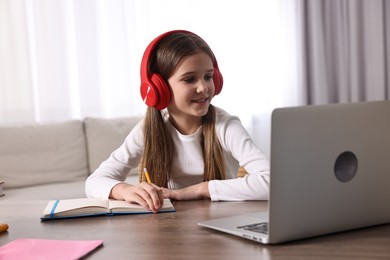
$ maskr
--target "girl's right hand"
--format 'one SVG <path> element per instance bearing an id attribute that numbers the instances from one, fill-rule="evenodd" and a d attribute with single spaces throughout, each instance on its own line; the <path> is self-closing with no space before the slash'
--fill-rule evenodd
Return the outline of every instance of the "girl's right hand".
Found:
<path id="1" fill-rule="evenodd" d="M 111 199 L 124 200 L 131 203 L 136 203 L 150 210 L 154 213 L 157 213 L 158 209 L 162 208 L 164 197 L 162 188 L 159 187 L 153 184 L 150 184 L 146 182 L 143 182 L 136 185 L 133 185 L 125 183 L 120 183 L 114 186 L 111 191 L 110 196 Z"/>

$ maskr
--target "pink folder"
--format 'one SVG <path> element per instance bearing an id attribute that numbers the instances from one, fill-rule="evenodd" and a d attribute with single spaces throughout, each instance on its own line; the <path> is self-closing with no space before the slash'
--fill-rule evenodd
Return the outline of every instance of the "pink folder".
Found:
<path id="1" fill-rule="evenodd" d="M 24 259 L 29 260 L 38 259 L 42 260 L 49 259 L 63 260 L 67 259 L 79 259 L 92 251 L 102 244 L 104 240 L 57 240 L 35 239 L 16 239 L 0 247 L 0 260 L 16 260 Z"/>

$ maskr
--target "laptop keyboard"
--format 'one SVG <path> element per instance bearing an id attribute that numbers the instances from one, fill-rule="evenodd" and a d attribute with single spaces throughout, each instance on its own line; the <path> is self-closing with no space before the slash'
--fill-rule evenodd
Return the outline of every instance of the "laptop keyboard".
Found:
<path id="1" fill-rule="evenodd" d="M 238 226 L 237 228 L 245 230 L 247 230 L 259 233 L 268 234 L 268 223 L 266 222 L 262 222 L 260 223 L 256 223 L 242 226 Z"/>

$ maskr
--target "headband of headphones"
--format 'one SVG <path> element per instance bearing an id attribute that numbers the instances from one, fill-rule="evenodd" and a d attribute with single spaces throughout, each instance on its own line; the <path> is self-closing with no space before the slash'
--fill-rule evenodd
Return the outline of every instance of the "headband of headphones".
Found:
<path id="1" fill-rule="evenodd" d="M 154 49 L 159 43 L 163 39 L 167 36 L 174 33 L 183 33 L 197 35 L 191 32 L 183 30 L 173 30 L 175 31 L 170 31 L 163 34 L 154 39 L 147 47 L 144 53 L 142 58 L 140 71 L 141 79 L 141 89 L 140 87 L 141 96 L 146 105 L 150 107 L 154 107 L 160 110 L 164 109 L 168 106 L 171 99 L 171 93 L 168 84 L 162 76 L 156 73 L 149 74 L 149 62 L 150 56 Z M 214 73 L 213 78 L 215 89 L 215 95 L 217 95 L 221 92 L 223 84 L 223 78 L 221 73 L 220 73 L 216 59 L 214 57 Z"/>

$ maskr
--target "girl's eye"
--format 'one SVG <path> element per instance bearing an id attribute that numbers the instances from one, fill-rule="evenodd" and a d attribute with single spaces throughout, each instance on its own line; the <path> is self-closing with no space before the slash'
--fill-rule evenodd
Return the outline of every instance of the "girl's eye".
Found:
<path id="1" fill-rule="evenodd" d="M 205 80 L 212 80 L 213 79 L 213 75 L 207 75 L 203 78 L 205 78 Z"/>
<path id="2" fill-rule="evenodd" d="M 182 79 L 185 81 L 183 82 L 190 83 L 194 82 L 194 77 L 190 77 Z"/>

